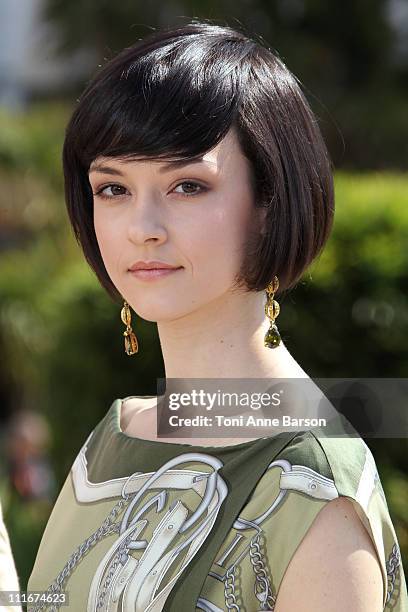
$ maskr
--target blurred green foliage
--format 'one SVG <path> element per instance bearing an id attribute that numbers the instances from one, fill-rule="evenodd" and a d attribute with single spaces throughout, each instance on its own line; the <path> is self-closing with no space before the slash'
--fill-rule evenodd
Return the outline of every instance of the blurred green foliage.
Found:
<path id="1" fill-rule="evenodd" d="M 15 404 L 29 406 L 45 415 L 52 432 L 49 454 L 60 486 L 84 440 L 104 415 L 115 398 L 136 394 L 156 394 L 156 378 L 165 375 L 156 325 L 138 318 L 131 320 L 139 338 L 140 353 L 131 359 L 124 353 L 120 307 L 106 295 L 83 259 L 68 223 L 63 200 L 60 154 L 64 128 L 70 106 L 37 105 L 24 118 L 0 115 L 0 174 L 8 178 L 0 195 L 0 342 L 3 348 L 2 376 L 9 381 L 16 395 Z M 286 346 L 311 377 L 405 377 L 408 370 L 406 343 L 408 328 L 408 178 L 398 173 L 352 173 L 338 172 L 335 177 L 336 193 L 336 214 L 333 232 L 324 252 L 308 271 L 295 289 L 280 300 L 279 328 Z M 374 453 L 404 557 L 408 558 L 408 485 L 404 473 L 406 469 L 406 440 L 367 440 Z M 2 483 L 2 500 L 21 582 L 24 588 L 33 564 L 38 544 L 51 507 L 37 505 L 30 510 Z"/>

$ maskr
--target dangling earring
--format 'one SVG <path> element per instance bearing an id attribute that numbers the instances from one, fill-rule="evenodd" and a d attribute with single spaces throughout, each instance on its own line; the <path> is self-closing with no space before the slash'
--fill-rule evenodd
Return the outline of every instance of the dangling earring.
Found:
<path id="1" fill-rule="evenodd" d="M 123 333 L 124 338 L 125 342 L 125 351 L 128 355 L 132 355 L 138 353 L 138 342 L 136 336 L 133 331 L 131 327 L 131 313 L 129 305 L 125 300 L 124 305 L 121 310 L 121 318 L 123 322 L 126 326 L 126 329 Z"/>
<path id="2" fill-rule="evenodd" d="M 274 299 L 274 295 L 280 284 L 276 275 L 266 289 L 267 301 L 265 305 L 265 314 L 270 320 L 270 326 L 264 338 L 264 346 L 271 348 L 275 348 L 279 346 L 281 339 L 279 332 L 275 323 L 275 318 L 279 315 L 280 309 L 278 302 Z"/>

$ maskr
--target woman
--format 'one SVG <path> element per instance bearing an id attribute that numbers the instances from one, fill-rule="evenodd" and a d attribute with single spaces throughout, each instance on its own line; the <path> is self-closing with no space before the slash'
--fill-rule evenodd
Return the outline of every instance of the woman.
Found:
<path id="1" fill-rule="evenodd" d="M 67 128 L 63 156 L 67 208 L 73 228 L 87 260 L 111 297 L 120 303 L 126 353 L 143 358 L 131 320 L 131 307 L 141 318 L 157 322 L 167 380 L 208 379 L 310 379 L 282 342 L 275 321 L 280 309 L 275 295 L 292 287 L 323 248 L 333 222 L 333 182 L 330 161 L 317 124 L 295 78 L 271 51 L 231 28 L 193 21 L 184 27 L 158 31 L 119 53 L 95 76 L 82 95 Z M 157 438 L 158 396 L 117 398 L 81 447 L 47 524 L 29 583 L 29 589 L 68 594 L 71 610 L 191 611 L 254 610 L 313 612 L 407 610 L 407 598 L 398 544 L 373 458 L 361 437 L 332 437 L 319 430 L 282 431 L 272 436 L 239 438 L 178 437 Z M 40 603 L 29 610 L 46 609 Z"/>

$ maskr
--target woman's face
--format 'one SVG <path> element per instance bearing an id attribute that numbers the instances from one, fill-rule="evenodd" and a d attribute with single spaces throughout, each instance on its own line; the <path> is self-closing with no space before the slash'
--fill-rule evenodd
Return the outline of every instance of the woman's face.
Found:
<path id="1" fill-rule="evenodd" d="M 120 161 L 113 158 L 98 157 L 90 166 L 89 179 L 94 195 L 94 226 L 101 254 L 107 271 L 116 288 L 140 317 L 150 321 L 172 320 L 184 316 L 213 302 L 225 299 L 241 266 L 244 246 L 249 227 L 254 224 L 256 215 L 250 183 L 250 164 L 242 153 L 234 131 L 230 130 L 226 137 L 211 151 L 204 155 L 201 161 L 169 169 L 163 161 Z M 156 260 L 182 268 L 168 275 L 148 280 L 138 278 L 128 270 L 137 260 L 148 261 Z"/>

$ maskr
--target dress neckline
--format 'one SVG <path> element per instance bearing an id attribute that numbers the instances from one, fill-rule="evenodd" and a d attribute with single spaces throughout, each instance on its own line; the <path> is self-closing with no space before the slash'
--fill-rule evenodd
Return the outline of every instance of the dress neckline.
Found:
<path id="1" fill-rule="evenodd" d="M 163 442 L 159 440 L 152 440 L 135 436 L 131 436 L 125 433 L 121 428 L 121 412 L 124 400 L 131 398 L 152 398 L 157 396 L 126 396 L 128 397 L 115 399 L 112 405 L 112 426 L 114 434 L 117 438 L 126 441 L 130 440 L 146 446 L 167 447 L 175 449 L 191 450 L 210 451 L 219 451 L 235 449 L 244 449 L 249 447 L 264 439 L 265 438 L 260 438 L 236 444 L 212 446 L 208 445 L 194 445 L 186 443 L 167 442 Z"/>

